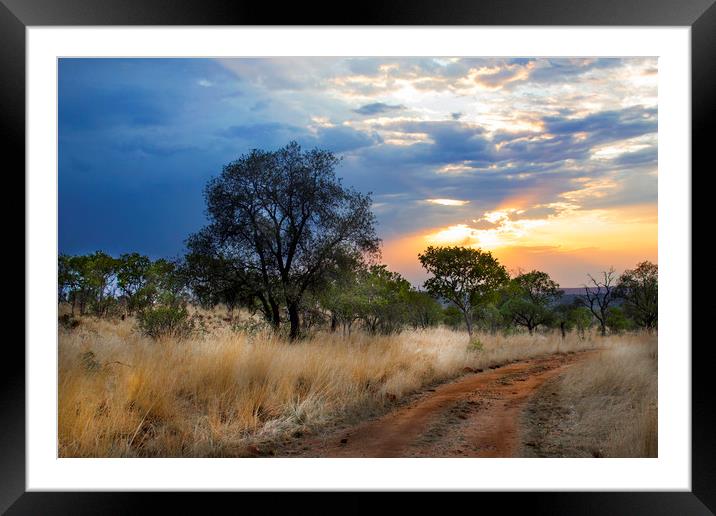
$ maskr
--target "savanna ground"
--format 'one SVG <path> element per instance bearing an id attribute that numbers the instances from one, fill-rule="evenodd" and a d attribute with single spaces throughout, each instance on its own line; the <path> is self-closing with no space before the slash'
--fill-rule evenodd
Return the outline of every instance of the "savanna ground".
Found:
<path id="1" fill-rule="evenodd" d="M 118 319 L 80 318 L 79 327 L 59 329 L 58 454 L 62 457 L 230 457 L 253 456 L 583 456 L 608 457 L 657 456 L 657 339 L 655 334 L 627 334 L 604 337 L 571 333 L 563 340 L 559 334 L 478 334 L 480 346 L 468 345 L 468 334 L 444 328 L 406 331 L 390 336 L 320 332 L 293 344 L 269 332 L 237 328 L 236 321 L 220 310 L 199 312 L 207 331 L 183 340 L 164 338 L 156 341 L 140 335 L 132 318 Z"/>

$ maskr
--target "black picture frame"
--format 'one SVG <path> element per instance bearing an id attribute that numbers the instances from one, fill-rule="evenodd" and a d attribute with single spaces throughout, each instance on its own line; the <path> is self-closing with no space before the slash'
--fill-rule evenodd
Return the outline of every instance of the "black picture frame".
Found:
<path id="1" fill-rule="evenodd" d="M 713 168 L 709 155 L 716 111 L 716 0 L 482 0 L 362 2 L 354 9 L 307 6 L 303 3 L 279 4 L 209 0 L 0 0 L 0 136 L 6 147 L 5 165 L 11 156 L 17 170 L 25 169 L 25 31 L 28 26 L 137 25 L 454 25 L 691 26 L 692 116 L 692 193 L 696 169 L 703 176 Z M 501 510 L 527 506 L 532 514 L 713 514 L 716 509 L 716 433 L 714 429 L 716 406 L 710 398 L 711 340 L 692 341 L 692 491 L 684 492 L 455 493 L 450 500 L 467 502 L 477 508 L 487 501 L 499 502 Z M 97 493 L 25 492 L 25 352 L 16 342 L 7 341 L 2 362 L 0 405 L 3 420 L 0 429 L 0 510 L 12 514 L 121 514 L 151 511 L 153 503 L 176 504 L 184 514 L 198 510 L 206 514 L 215 503 L 232 503 L 236 496 L 244 498 L 240 503 L 265 503 L 282 500 L 282 496 L 254 493 L 202 493 L 191 497 L 185 493 Z M 292 501 L 292 510 L 334 513 L 321 493 L 301 493 L 301 501 Z M 341 501 L 340 512 L 372 510 L 374 503 L 369 496 L 353 494 L 350 502 Z M 411 494 L 410 504 L 423 504 L 423 494 Z M 698 270 L 699 263 L 692 260 L 692 270 Z"/>

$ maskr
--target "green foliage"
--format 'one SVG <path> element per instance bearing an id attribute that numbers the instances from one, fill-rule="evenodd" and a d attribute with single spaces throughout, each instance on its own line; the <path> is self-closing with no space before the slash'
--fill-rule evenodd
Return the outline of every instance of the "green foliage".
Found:
<path id="1" fill-rule="evenodd" d="M 177 273 L 175 264 L 165 259 L 152 260 L 138 253 L 124 254 L 118 258 L 114 258 L 104 252 L 98 251 L 92 254 L 72 256 L 61 254 L 58 259 L 58 300 L 71 303 L 73 317 L 77 306 L 81 315 L 90 314 L 102 317 L 115 317 L 140 312 L 158 303 L 166 304 L 182 297 L 184 286 L 183 279 Z"/>
<path id="2" fill-rule="evenodd" d="M 377 254 L 379 241 L 375 233 L 375 217 L 370 208 L 372 202 L 370 196 L 345 187 L 334 173 L 341 160 L 328 150 L 315 149 L 304 152 L 295 141 L 275 151 L 253 150 L 225 166 L 219 176 L 208 182 L 205 192 L 209 224 L 188 240 L 189 251 L 216 259 L 220 273 L 229 275 L 207 284 L 207 288 L 218 287 L 223 294 L 232 289 L 230 282 L 238 280 L 259 303 L 266 316 L 278 330 L 282 317 L 280 304 L 286 308 L 290 325 L 290 337 L 295 340 L 300 334 L 300 311 L 304 295 L 324 284 L 326 275 L 345 254 Z"/>
<path id="3" fill-rule="evenodd" d="M 479 305 L 475 310 L 477 322 L 476 325 L 481 329 L 494 334 L 501 328 L 505 326 L 509 321 L 495 303 L 490 302 L 485 304 Z"/>
<path id="4" fill-rule="evenodd" d="M 531 334 L 539 325 L 549 325 L 555 318 L 552 307 L 562 294 L 558 284 L 552 280 L 547 273 L 534 270 L 527 273 L 522 273 L 511 280 L 503 292 L 504 298 L 502 309 L 503 314 L 516 325 L 526 327 Z"/>
<path id="5" fill-rule="evenodd" d="M 135 252 L 130 254 L 124 254 L 119 257 L 117 271 L 117 284 L 122 294 L 125 298 L 127 311 L 130 314 L 143 309 L 151 304 L 154 291 L 154 287 L 150 282 L 150 269 L 152 265 L 151 260 L 147 257 Z"/>
<path id="6" fill-rule="evenodd" d="M 553 311 L 553 316 L 551 322 L 554 327 L 560 329 L 564 334 L 569 331 L 576 330 L 581 338 L 585 338 L 586 332 L 592 325 L 593 317 L 589 309 L 578 304 L 561 304 L 556 306 Z"/>
<path id="7" fill-rule="evenodd" d="M 450 305 L 443 309 L 443 323 L 452 329 L 459 329 L 463 327 L 464 323 L 464 318 L 462 313 L 455 305 Z"/>
<path id="8" fill-rule="evenodd" d="M 232 322 L 231 327 L 233 331 L 248 334 L 246 335 L 253 336 L 269 329 L 270 325 L 266 321 L 250 318 L 242 321 L 238 320 Z"/>
<path id="9" fill-rule="evenodd" d="M 576 307 L 570 312 L 569 319 L 578 332 L 579 332 L 582 337 L 584 337 L 585 333 L 591 326 L 593 321 L 593 317 L 591 312 L 585 307 Z"/>
<path id="10" fill-rule="evenodd" d="M 640 262 L 634 269 L 627 270 L 620 276 L 616 295 L 624 300 L 623 307 L 626 316 L 632 319 L 637 326 L 650 330 L 655 329 L 658 324 L 658 266 L 648 261 Z"/>
<path id="11" fill-rule="evenodd" d="M 358 286 L 360 301 L 358 306 L 359 317 L 365 324 L 368 331 L 373 334 L 377 333 L 388 334 L 400 331 L 407 314 L 407 297 L 411 287 L 408 281 L 403 278 L 400 274 L 389 271 L 385 265 L 372 265 L 367 271 L 360 275 Z"/>
<path id="12" fill-rule="evenodd" d="M 436 326 L 440 323 L 443 315 L 443 310 L 441 306 L 429 293 L 422 291 L 411 289 L 405 293 L 405 300 L 407 315 L 407 322 L 415 329 L 419 328 L 424 329 Z"/>
<path id="13" fill-rule="evenodd" d="M 447 247 L 437 247 L 429 246 L 424 253 L 418 255 L 421 265 L 433 276 L 426 280 L 424 285 L 427 291 L 433 295 L 451 301 L 462 313 L 466 323 L 468 333 L 472 336 L 474 311 L 477 306 L 496 300 L 498 290 L 508 282 L 509 276 L 506 270 L 490 252 L 476 249 L 457 246 Z"/>
<path id="14" fill-rule="evenodd" d="M 472 338 L 468 347 L 468 351 L 478 352 L 483 350 L 484 349 L 484 345 L 479 339 L 475 338 Z"/>
<path id="15" fill-rule="evenodd" d="M 628 318 L 624 310 L 619 307 L 608 307 L 606 323 L 611 333 L 619 334 L 635 328 L 634 321 Z"/>
<path id="16" fill-rule="evenodd" d="M 138 314 L 137 319 L 138 327 L 143 334 L 153 339 L 158 339 L 164 337 L 171 337 L 182 339 L 190 336 L 194 331 L 195 327 L 193 319 L 191 319 L 185 306 L 179 305 L 160 305 L 160 306 L 149 308 Z"/>

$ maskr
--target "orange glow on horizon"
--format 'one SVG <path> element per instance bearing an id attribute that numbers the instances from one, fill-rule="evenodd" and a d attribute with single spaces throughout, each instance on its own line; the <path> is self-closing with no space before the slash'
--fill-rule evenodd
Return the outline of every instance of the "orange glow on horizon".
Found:
<path id="1" fill-rule="evenodd" d="M 494 227 L 480 229 L 464 223 L 435 228 L 386 240 L 383 247 L 383 262 L 415 283 L 421 283 L 425 276 L 417 256 L 430 245 L 441 246 L 458 245 L 491 251 L 509 270 L 536 268 L 547 272 L 562 285 L 568 287 L 579 286 L 588 273 L 594 273 L 612 265 L 619 270 L 634 266 L 638 261 L 647 260 L 657 262 L 657 210 L 655 205 L 639 205 L 609 210 L 567 210 L 557 215 L 541 219 L 510 220 L 507 212 L 488 212 L 483 220 L 494 222 Z M 522 211 L 512 209 L 512 214 Z"/>

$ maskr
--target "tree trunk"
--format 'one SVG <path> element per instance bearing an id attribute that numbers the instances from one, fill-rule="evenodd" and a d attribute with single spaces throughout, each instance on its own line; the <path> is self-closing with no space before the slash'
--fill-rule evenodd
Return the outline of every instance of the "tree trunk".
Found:
<path id="1" fill-rule="evenodd" d="M 565 326 L 565 322 L 563 321 L 561 322 L 560 323 L 560 328 L 562 340 L 564 340 L 566 336 Z"/>
<path id="2" fill-rule="evenodd" d="M 534 327 L 532 325 L 528 325 L 528 329 L 529 335 L 531 335 L 532 336 L 534 331 Z"/>
<path id="3" fill-rule="evenodd" d="M 288 306 L 289 319 L 290 323 L 290 332 L 289 336 L 290 340 L 295 340 L 299 337 L 300 333 L 300 320 L 298 307 L 298 303 L 290 303 Z"/>
<path id="4" fill-rule="evenodd" d="M 471 341 L 472 340 L 473 332 L 472 318 L 468 312 L 468 311 L 463 312 L 466 324 L 467 330 Z"/>
<path id="5" fill-rule="evenodd" d="M 337 317 L 332 312 L 331 317 L 330 329 L 331 333 L 334 333 L 336 331 L 337 325 L 338 324 Z"/>
<path id="6" fill-rule="evenodd" d="M 271 309 L 271 322 L 275 330 L 278 330 L 280 327 L 280 308 L 278 304 L 272 299 L 270 299 L 269 302 Z"/>

